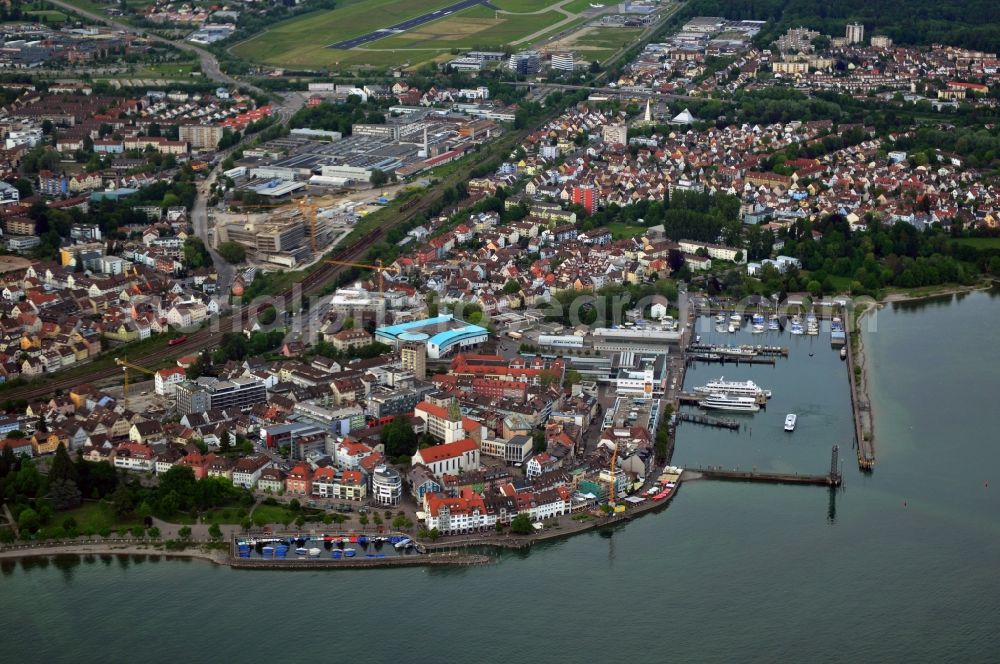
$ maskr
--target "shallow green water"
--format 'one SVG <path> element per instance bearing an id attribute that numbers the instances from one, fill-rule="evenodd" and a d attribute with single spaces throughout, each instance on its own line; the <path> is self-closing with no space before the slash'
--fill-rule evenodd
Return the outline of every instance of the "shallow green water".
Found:
<path id="1" fill-rule="evenodd" d="M 847 486 L 835 494 L 820 488 L 694 482 L 685 484 L 668 509 L 607 533 L 591 533 L 504 558 L 488 568 L 379 570 L 347 573 L 233 571 L 199 562 L 106 560 L 6 565 L 0 578 L 0 615 L 5 616 L 4 661 L 193 661 L 279 658 L 283 661 L 330 661 L 345 657 L 416 662 L 913 661 L 991 661 L 1000 650 L 996 616 L 1000 605 L 1000 445 L 994 418 L 1000 350 L 995 341 L 1000 312 L 992 295 L 974 295 L 882 310 L 866 343 L 876 371 L 872 387 L 879 463 L 872 477 L 858 475 L 851 449 L 846 370 L 825 336 L 782 339 L 793 355 L 775 367 L 700 367 L 690 374 L 689 386 L 717 376 L 752 379 L 775 392 L 771 405 L 738 434 L 683 424 L 675 460 L 682 465 L 712 464 L 824 473 L 832 444 L 840 444 Z M 798 429 L 789 436 L 780 429 L 785 412 L 799 413 Z"/>

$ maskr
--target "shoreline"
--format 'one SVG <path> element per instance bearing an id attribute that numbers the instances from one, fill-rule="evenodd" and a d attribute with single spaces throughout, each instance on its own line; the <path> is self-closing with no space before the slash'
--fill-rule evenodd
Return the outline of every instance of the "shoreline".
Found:
<path id="1" fill-rule="evenodd" d="M 945 296 L 987 291 L 996 287 L 1000 282 L 992 280 L 988 280 L 971 286 L 957 286 L 943 287 L 939 290 L 933 290 L 923 294 L 909 294 L 903 291 L 898 291 L 889 293 L 875 301 L 880 307 L 889 304 L 901 302 L 910 302 L 936 298 Z"/>
<path id="2" fill-rule="evenodd" d="M 104 555 L 127 556 L 135 555 L 160 556 L 167 558 L 202 560 L 218 565 L 228 565 L 227 554 L 220 551 L 206 551 L 195 546 L 190 549 L 174 551 L 166 550 L 162 544 L 151 543 L 147 544 L 129 543 L 102 543 L 88 542 L 82 543 L 68 542 L 59 544 L 26 545 L 0 549 L 0 561 L 67 555 L 85 556 L 90 555 Z"/>
<path id="3" fill-rule="evenodd" d="M 164 549 L 162 543 L 114 542 L 70 542 L 15 546 L 0 549 L 0 561 L 62 556 L 110 555 L 119 556 L 142 555 L 178 559 L 201 560 L 233 569 L 305 570 L 310 569 L 369 569 L 385 567 L 444 566 L 466 566 L 496 564 L 496 556 L 464 552 L 468 548 L 489 547 L 498 550 L 526 550 L 537 544 L 570 537 L 590 531 L 627 523 L 639 517 L 665 509 L 680 489 L 680 481 L 672 493 L 661 501 L 648 500 L 622 514 L 573 522 L 566 527 L 554 528 L 526 536 L 478 533 L 473 536 L 420 544 L 427 553 L 419 556 L 381 559 L 331 560 L 308 560 L 290 559 L 282 561 L 237 558 L 222 550 L 209 551 L 200 548 L 200 543 L 193 543 L 190 549 L 171 551 Z"/>

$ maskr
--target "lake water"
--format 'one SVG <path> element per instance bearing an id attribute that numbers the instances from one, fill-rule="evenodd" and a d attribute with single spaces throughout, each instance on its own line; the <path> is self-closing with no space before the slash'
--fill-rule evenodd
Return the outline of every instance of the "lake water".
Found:
<path id="1" fill-rule="evenodd" d="M 715 377 L 750 378 L 775 392 L 770 404 L 738 433 L 681 424 L 676 463 L 825 473 L 831 446 L 839 443 L 845 476 L 844 489 L 696 482 L 686 483 L 667 510 L 605 533 L 591 533 L 502 557 L 498 565 L 476 568 L 277 572 L 235 571 L 201 562 L 108 560 L 6 564 L 0 577 L 0 614 L 6 617 L 5 661 L 200 661 L 239 658 L 318 661 L 342 658 L 419 662 L 744 661 L 992 661 L 1000 650 L 996 616 L 1000 607 L 1000 449 L 994 417 L 1000 347 L 995 341 L 1000 314 L 994 294 L 978 294 L 886 308 L 877 314 L 877 332 L 867 335 L 879 461 L 871 477 L 858 474 L 853 451 L 846 370 L 826 336 L 781 338 L 793 353 L 774 367 L 699 366 L 689 374 L 689 386 Z M 797 431 L 788 435 L 780 428 L 786 411 L 799 414 Z M 758 334 L 753 343 L 777 343 L 776 338 Z"/>

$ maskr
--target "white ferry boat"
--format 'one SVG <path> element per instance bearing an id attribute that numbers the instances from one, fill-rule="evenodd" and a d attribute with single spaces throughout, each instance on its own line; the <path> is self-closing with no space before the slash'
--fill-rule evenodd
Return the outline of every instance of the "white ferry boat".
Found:
<path id="1" fill-rule="evenodd" d="M 792 320 L 790 332 L 793 335 L 800 335 L 804 334 L 804 331 L 800 317 L 796 315 Z"/>
<path id="2" fill-rule="evenodd" d="M 784 430 L 788 432 L 794 431 L 796 424 L 797 418 L 796 414 L 793 413 L 786 415 L 784 426 Z"/>
<path id="3" fill-rule="evenodd" d="M 743 322 L 742 316 L 739 314 L 734 312 L 729 319 L 731 324 L 737 327 L 741 327 Z"/>
<path id="4" fill-rule="evenodd" d="M 714 319 L 717 324 L 720 324 L 725 322 L 726 318 L 722 313 L 715 315 Z"/>
<path id="5" fill-rule="evenodd" d="M 756 334 L 765 333 L 765 326 L 760 323 L 755 323 L 752 327 L 752 333 Z"/>
<path id="6" fill-rule="evenodd" d="M 743 381 L 726 381 L 724 377 L 721 377 L 717 380 L 709 381 L 706 385 L 694 388 L 695 393 L 702 394 L 727 394 L 735 396 L 744 396 L 753 398 L 757 398 L 761 396 L 768 398 L 772 397 L 772 391 L 761 388 L 751 380 Z"/>
<path id="7" fill-rule="evenodd" d="M 702 408 L 732 411 L 753 412 L 758 412 L 760 409 L 756 399 L 752 397 L 735 396 L 721 393 L 709 394 L 706 398 L 698 402 Z"/>
<path id="8" fill-rule="evenodd" d="M 768 331 L 779 331 L 780 329 L 778 315 L 771 315 L 768 322 Z"/>

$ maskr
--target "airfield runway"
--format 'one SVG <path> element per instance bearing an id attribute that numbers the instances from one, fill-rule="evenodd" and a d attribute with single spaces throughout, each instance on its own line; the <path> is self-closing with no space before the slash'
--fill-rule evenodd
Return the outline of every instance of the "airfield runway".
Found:
<path id="1" fill-rule="evenodd" d="M 400 33 L 432 21 L 437 20 L 458 11 L 481 4 L 487 5 L 487 0 L 462 0 L 451 5 L 417 17 L 411 18 L 392 26 L 384 28 L 356 37 L 329 45 L 328 48 L 341 49 L 349 49 Z"/>

